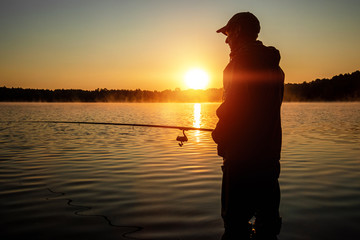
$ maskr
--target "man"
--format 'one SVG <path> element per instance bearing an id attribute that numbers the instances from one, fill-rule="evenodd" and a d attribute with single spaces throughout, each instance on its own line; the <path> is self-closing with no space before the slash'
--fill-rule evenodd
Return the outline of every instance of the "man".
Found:
<path id="1" fill-rule="evenodd" d="M 257 240 L 265 239 L 269 240 L 276 239 L 281 227 L 281 219 L 279 215 L 280 192 L 278 180 L 280 172 L 280 157 L 282 132 L 281 128 L 280 111 L 283 96 L 284 74 L 279 66 L 280 56 L 279 51 L 272 47 L 265 47 L 257 38 L 260 31 L 260 23 L 254 15 L 248 12 L 241 12 L 233 16 L 225 26 L 216 32 L 227 35 L 226 41 L 231 50 L 229 64 L 225 67 L 223 80 L 224 88 L 224 100 L 216 112 L 219 120 L 215 129 L 212 134 L 213 139 L 218 145 L 218 154 L 223 157 L 222 209 L 225 231 L 222 239 L 250 239 L 249 220 L 254 216 L 256 217 L 255 228 Z"/>

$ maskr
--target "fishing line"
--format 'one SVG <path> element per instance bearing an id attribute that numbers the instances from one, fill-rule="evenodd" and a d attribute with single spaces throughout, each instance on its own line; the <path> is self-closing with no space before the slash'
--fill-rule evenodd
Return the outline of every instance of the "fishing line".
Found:
<path id="1" fill-rule="evenodd" d="M 72 204 L 73 200 L 68 198 L 63 199 L 67 201 L 67 205 L 71 206 L 79 209 L 74 212 L 74 214 L 78 216 L 89 217 L 100 217 L 104 219 L 108 224 L 108 225 L 112 227 L 123 228 L 128 228 L 133 229 L 135 230 L 128 231 L 122 234 L 123 237 L 129 239 L 139 239 L 133 237 L 127 236 L 129 235 L 140 231 L 143 230 L 143 227 L 133 226 L 122 226 L 113 224 L 109 218 L 107 216 L 98 214 L 88 214 L 80 213 L 86 211 L 93 209 L 92 208 L 92 207 Z M 64 192 L 56 192 L 49 188 L 47 188 L 48 191 L 53 194 L 59 194 L 56 197 L 66 196 Z M 49 197 L 45 199 L 48 200 L 52 200 Z"/>

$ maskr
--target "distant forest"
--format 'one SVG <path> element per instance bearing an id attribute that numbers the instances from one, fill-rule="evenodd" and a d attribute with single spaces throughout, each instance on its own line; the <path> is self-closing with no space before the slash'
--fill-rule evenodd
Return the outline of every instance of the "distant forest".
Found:
<path id="1" fill-rule="evenodd" d="M 285 85 L 284 101 L 360 101 L 360 71 L 356 71 L 350 74 L 342 74 L 335 76 L 330 79 L 317 79 L 313 81 L 308 83 L 304 82 L 300 84 L 295 84 L 289 83 Z"/>
<path id="2" fill-rule="evenodd" d="M 0 101 L 5 102 L 220 102 L 222 98 L 223 89 L 191 90 L 179 90 L 181 89 L 158 91 L 152 91 L 136 89 L 137 90 L 118 90 L 98 89 L 90 91 L 86 90 L 68 89 L 59 89 L 53 90 L 35 89 L 9 88 L 5 87 L 0 87 Z M 295 83 L 291 83 L 285 84 L 284 101 L 290 102 L 291 101 L 360 101 L 360 70 L 349 74 L 342 74 L 335 76 L 331 79 L 317 79 L 309 83 L 305 82 L 299 84 Z"/>

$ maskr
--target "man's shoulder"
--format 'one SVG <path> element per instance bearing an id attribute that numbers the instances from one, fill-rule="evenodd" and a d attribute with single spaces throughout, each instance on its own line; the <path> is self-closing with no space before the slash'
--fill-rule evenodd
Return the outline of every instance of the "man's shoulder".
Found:
<path id="1" fill-rule="evenodd" d="M 279 50 L 272 46 L 266 46 L 261 43 L 251 45 L 245 49 L 238 54 L 233 58 L 235 68 L 273 68 L 278 67 L 281 59 L 280 52 Z"/>

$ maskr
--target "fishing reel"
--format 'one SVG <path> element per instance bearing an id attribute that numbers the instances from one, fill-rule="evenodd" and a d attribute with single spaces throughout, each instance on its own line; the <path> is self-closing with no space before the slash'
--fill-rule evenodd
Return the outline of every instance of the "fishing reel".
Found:
<path id="1" fill-rule="evenodd" d="M 177 136 L 176 140 L 180 142 L 181 143 L 178 143 L 180 147 L 182 147 L 185 141 L 186 143 L 188 140 L 188 139 L 185 133 L 185 130 L 183 130 L 183 135 L 181 136 Z"/>

